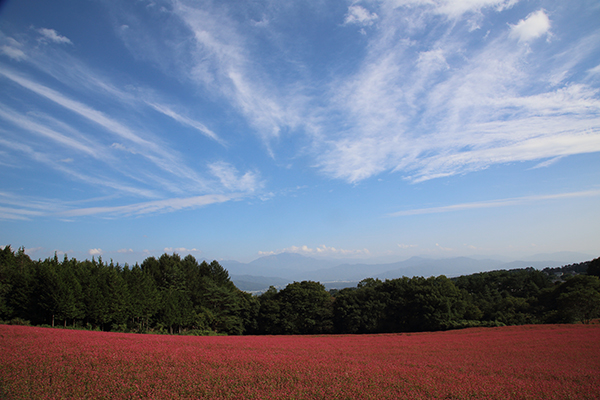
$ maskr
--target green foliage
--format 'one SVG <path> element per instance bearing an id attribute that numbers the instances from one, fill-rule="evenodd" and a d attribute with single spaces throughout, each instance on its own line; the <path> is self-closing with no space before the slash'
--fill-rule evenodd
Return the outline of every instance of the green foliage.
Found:
<path id="1" fill-rule="evenodd" d="M 301 281 L 287 285 L 285 289 L 278 292 L 272 287 L 259 297 L 260 307 L 257 319 L 260 333 L 277 334 L 316 334 L 329 333 L 333 331 L 333 299 L 322 284 L 311 281 Z"/>
<path id="2" fill-rule="evenodd" d="M 385 320 L 385 313 L 389 299 L 389 294 L 381 290 L 377 289 L 381 287 L 381 281 L 370 278 L 360 282 L 356 289 L 342 289 L 335 298 L 334 305 L 334 321 L 335 331 L 341 333 L 364 333 L 379 332 L 383 330 L 383 324 Z"/>
<path id="3" fill-rule="evenodd" d="M 548 322 L 559 322 L 570 323 L 574 322 L 589 323 L 594 319 L 600 317 L 600 278 L 595 276 L 583 275 L 577 275 L 571 277 L 548 293 L 546 300 L 549 306 L 548 318 Z"/>
<path id="4" fill-rule="evenodd" d="M 228 272 L 216 261 L 199 264 L 191 254 L 183 259 L 177 254 L 164 254 L 158 259 L 149 256 L 142 264 L 131 267 L 104 263 L 101 259 L 81 262 L 67 257 L 61 262 L 56 255 L 43 261 L 33 262 L 21 248 L 15 253 L 9 245 L 0 250 L 0 320 L 29 320 L 34 324 L 46 324 L 50 326 L 87 326 L 104 330 L 139 332 L 157 331 L 170 333 L 195 332 L 217 332 L 225 334 L 243 334 L 248 329 L 255 329 L 258 310 L 258 300 L 236 288 L 230 280 Z"/>
<path id="5" fill-rule="evenodd" d="M 600 277 L 600 257 L 589 262 L 589 264 L 587 270 L 587 274 L 593 276 Z"/>
<path id="6" fill-rule="evenodd" d="M 489 321 L 499 321 L 508 325 L 513 325 L 542 322 L 543 316 L 538 300 L 544 289 L 551 288 L 553 284 L 548 274 L 531 268 L 506 271 L 495 271 L 463 276 L 453 279 L 456 285 L 470 296 L 470 300 L 482 313 L 481 319 Z"/>
<path id="7" fill-rule="evenodd" d="M 532 268 L 481 273 L 449 279 L 444 276 L 404 278 L 383 281 L 371 278 L 361 281 L 356 287 L 336 291 L 333 297 L 321 283 L 309 281 L 295 282 L 279 291 L 273 287 L 257 297 L 238 290 L 231 281 L 228 272 L 216 261 L 198 263 L 194 257 L 164 254 L 158 258 L 150 257 L 132 267 L 103 262 L 102 258 L 80 261 L 66 257 L 60 262 L 56 254 L 47 260 L 32 261 L 21 247 L 16 252 L 7 246 L 0 250 L 0 321 L 16 324 L 26 324 L 130 332 L 150 332 L 166 334 L 290 334 L 369 333 L 436 330 L 551 322 L 571 323 L 578 322 L 587 323 L 600 316 L 600 279 L 596 275 L 600 259 L 586 262 L 588 275 L 575 275 L 562 282 L 554 269 L 539 271 Z"/>

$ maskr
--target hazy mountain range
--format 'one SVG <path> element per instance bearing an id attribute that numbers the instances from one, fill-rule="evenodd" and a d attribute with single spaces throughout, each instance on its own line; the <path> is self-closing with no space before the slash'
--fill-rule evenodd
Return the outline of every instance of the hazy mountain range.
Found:
<path id="1" fill-rule="evenodd" d="M 259 292 L 266 290 L 270 285 L 281 288 L 294 281 L 311 280 L 321 282 L 328 288 L 339 288 L 355 286 L 360 281 L 366 278 L 393 279 L 403 277 L 422 276 L 426 277 L 444 275 L 451 277 L 493 270 L 504 270 L 529 267 L 540 269 L 547 267 L 556 267 L 591 260 L 596 256 L 570 252 L 560 252 L 549 254 L 539 254 L 519 260 L 508 261 L 501 258 L 460 257 L 440 259 L 434 259 L 422 257 L 413 257 L 403 261 L 388 263 L 342 263 L 338 261 L 317 259 L 294 253 L 284 253 L 261 257 L 249 263 L 242 263 L 235 261 L 224 260 L 219 263 L 227 269 L 235 285 L 242 290 Z"/>

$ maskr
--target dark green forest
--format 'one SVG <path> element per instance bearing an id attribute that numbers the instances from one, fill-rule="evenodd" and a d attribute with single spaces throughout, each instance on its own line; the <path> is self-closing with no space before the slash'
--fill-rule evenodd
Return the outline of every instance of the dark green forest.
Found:
<path id="1" fill-rule="evenodd" d="M 15 251 L 8 245 L 0 251 L 0 321 L 7 323 L 127 332 L 183 334 L 280 334 L 375 333 L 443 330 L 468 327 L 552 323 L 588 323 L 600 316 L 600 258 L 584 263 L 540 271 L 533 268 L 484 272 L 450 279 L 444 276 L 403 278 L 382 281 L 371 277 L 362 281 L 356 287 L 329 291 L 319 282 L 306 281 L 291 283 L 281 290 L 272 287 L 260 296 L 254 296 L 235 287 L 226 270 L 216 261 L 199 263 L 191 254 L 183 258 L 176 254 L 147 258 L 139 265 L 130 266 L 104 262 L 101 258 L 82 261 L 54 256 L 45 260 L 32 260 L 22 248 Z"/>

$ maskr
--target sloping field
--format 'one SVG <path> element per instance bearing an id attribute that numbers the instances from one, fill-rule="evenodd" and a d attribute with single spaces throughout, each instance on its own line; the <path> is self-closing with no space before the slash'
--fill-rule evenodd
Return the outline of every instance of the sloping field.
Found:
<path id="1" fill-rule="evenodd" d="M 600 398 L 600 325 L 549 325 L 491 328 L 478 328 L 444 332 L 382 335 L 197 337 L 122 334 L 0 325 L 0 398 L 15 399 L 141 399 L 197 399 L 231 398 L 236 399 L 383 399 L 425 399 L 595 399 Z"/>

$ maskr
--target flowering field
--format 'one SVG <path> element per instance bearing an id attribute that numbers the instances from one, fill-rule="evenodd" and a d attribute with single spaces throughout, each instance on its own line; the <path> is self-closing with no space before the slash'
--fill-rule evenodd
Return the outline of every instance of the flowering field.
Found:
<path id="1" fill-rule="evenodd" d="M 236 399 L 349 399 L 353 398 L 528 399 L 600 399 L 600 325 L 549 325 L 491 328 L 478 328 L 443 332 L 381 335 L 194 337 L 124 334 L 0 325 L 0 399 L 56 399 L 60 398 L 119 399 L 227 398 Z"/>

